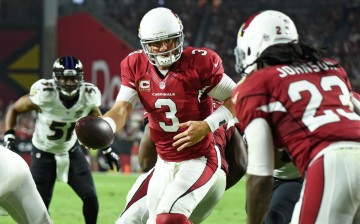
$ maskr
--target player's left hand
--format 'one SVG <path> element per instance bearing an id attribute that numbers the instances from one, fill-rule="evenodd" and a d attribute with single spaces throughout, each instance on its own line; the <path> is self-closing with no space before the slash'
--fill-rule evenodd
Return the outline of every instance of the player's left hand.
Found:
<path id="1" fill-rule="evenodd" d="M 116 166 L 116 170 L 119 171 L 121 166 L 120 163 L 118 155 L 114 152 L 112 151 L 111 147 L 101 151 L 103 152 L 103 153 L 111 170 L 115 169 L 114 168 L 114 166 Z"/>
<path id="2" fill-rule="evenodd" d="M 4 133 L 4 146 L 12 151 L 16 151 L 15 136 L 15 131 L 12 129 L 8 130 Z"/>
<path id="3" fill-rule="evenodd" d="M 189 147 L 197 143 L 202 140 L 205 136 L 209 134 L 211 131 L 206 121 L 189 121 L 184 123 L 180 123 L 179 126 L 181 128 L 187 128 L 186 130 L 181 133 L 180 133 L 172 138 L 176 141 L 173 144 L 174 147 L 177 147 L 177 151 L 180 151 L 187 147 Z"/>

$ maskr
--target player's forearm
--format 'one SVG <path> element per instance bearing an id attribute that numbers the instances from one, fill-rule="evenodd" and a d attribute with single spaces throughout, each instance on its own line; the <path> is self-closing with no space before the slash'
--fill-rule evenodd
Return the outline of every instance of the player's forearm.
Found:
<path id="1" fill-rule="evenodd" d="M 207 124 L 205 127 L 206 130 L 209 131 L 213 132 L 221 126 L 225 124 L 230 121 L 233 117 L 233 114 L 228 109 L 228 108 L 223 105 L 222 105 L 204 120 Z"/>
<path id="2" fill-rule="evenodd" d="M 11 105 L 9 107 L 6 114 L 5 119 L 5 129 L 7 130 L 12 129 L 16 126 L 17 116 L 25 111 L 29 111 L 24 109 L 20 106 L 19 105 L 21 100 L 18 100 L 18 101 Z"/>
<path id="3" fill-rule="evenodd" d="M 231 98 L 229 98 L 225 100 L 223 104 L 231 113 L 233 116 L 234 118 L 236 115 L 236 114 L 234 110 L 233 105 Z"/>
<path id="4" fill-rule="evenodd" d="M 6 130 L 12 129 L 15 127 L 16 123 L 17 116 L 20 114 L 34 110 L 38 111 L 40 110 L 39 106 L 33 103 L 30 99 L 29 95 L 25 95 L 21 97 L 16 101 L 16 102 L 9 106 L 9 108 L 6 114 L 5 121 L 5 126 Z"/>
<path id="5" fill-rule="evenodd" d="M 119 102 L 117 102 L 110 110 L 103 115 L 103 118 L 107 117 L 112 119 L 112 121 L 109 119 L 106 120 L 110 123 L 115 133 L 121 130 L 125 125 L 127 119 L 132 109 L 132 105 L 130 103 L 123 101 Z"/>
<path id="6" fill-rule="evenodd" d="M 14 128 L 16 124 L 17 113 L 10 105 L 10 107 L 7 112 L 6 114 L 5 121 L 5 130 L 7 130 L 14 129 Z"/>
<path id="7" fill-rule="evenodd" d="M 246 189 L 247 187 L 247 224 L 262 224 L 267 212 L 270 201 L 273 182 L 273 176 L 260 176 L 248 175 Z"/>

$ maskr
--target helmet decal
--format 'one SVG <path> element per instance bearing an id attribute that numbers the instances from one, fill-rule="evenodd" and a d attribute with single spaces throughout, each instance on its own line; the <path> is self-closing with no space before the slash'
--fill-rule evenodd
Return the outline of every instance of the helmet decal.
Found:
<path id="1" fill-rule="evenodd" d="M 289 43 L 292 42 L 298 42 L 298 35 L 297 30 L 292 20 L 286 15 L 278 11 L 272 10 L 266 10 L 249 17 L 244 24 L 240 27 L 237 38 L 237 45 L 234 51 L 236 63 L 235 67 L 237 72 L 248 74 L 254 70 L 257 66 L 256 61 L 263 51 L 272 45 Z"/>
<path id="2" fill-rule="evenodd" d="M 245 31 L 251 23 L 256 16 L 260 14 L 260 12 L 258 13 L 256 13 L 250 16 L 246 21 L 241 27 L 240 29 L 242 32 L 241 31 L 241 36 L 243 36 Z"/>

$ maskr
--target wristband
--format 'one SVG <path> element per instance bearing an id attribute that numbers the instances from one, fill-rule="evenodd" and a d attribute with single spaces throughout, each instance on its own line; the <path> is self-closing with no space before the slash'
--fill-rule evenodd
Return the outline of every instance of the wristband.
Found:
<path id="1" fill-rule="evenodd" d="M 106 122 L 107 120 L 107 122 L 111 127 L 113 131 L 114 134 L 116 131 L 116 124 L 114 120 L 110 117 L 102 117 L 102 120 L 103 118 Z"/>
<path id="2" fill-rule="evenodd" d="M 220 126 L 225 124 L 230 120 L 234 117 L 233 116 L 231 113 L 225 106 L 221 105 L 221 106 L 204 120 L 204 121 L 208 123 L 210 130 L 213 132 L 219 128 Z"/>

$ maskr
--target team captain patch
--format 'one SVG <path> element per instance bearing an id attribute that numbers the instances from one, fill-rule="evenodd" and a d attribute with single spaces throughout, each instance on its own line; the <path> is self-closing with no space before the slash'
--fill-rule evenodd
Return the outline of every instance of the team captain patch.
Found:
<path id="1" fill-rule="evenodd" d="M 140 80 L 139 83 L 139 91 L 146 92 L 150 92 L 150 80 Z"/>

